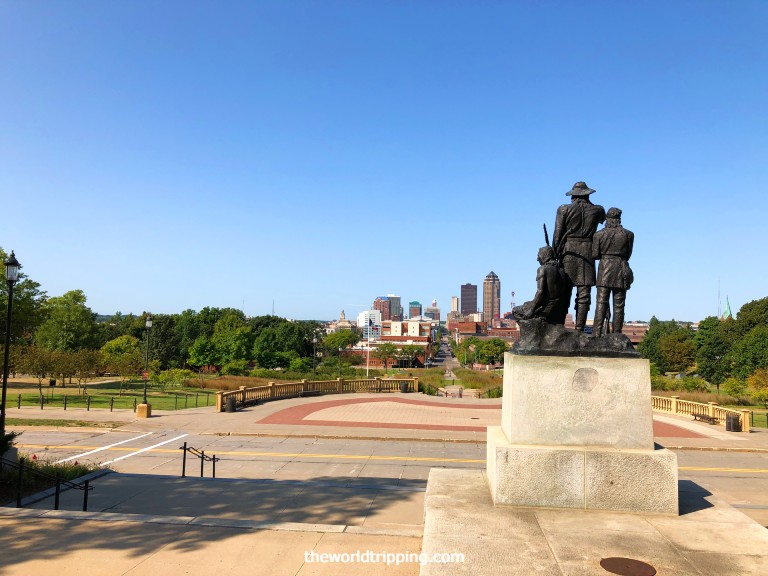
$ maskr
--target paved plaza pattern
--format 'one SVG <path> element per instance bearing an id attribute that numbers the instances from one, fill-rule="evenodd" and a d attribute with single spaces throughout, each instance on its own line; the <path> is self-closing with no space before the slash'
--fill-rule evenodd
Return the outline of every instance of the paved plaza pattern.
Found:
<path id="1" fill-rule="evenodd" d="M 27 427 L 19 440 L 22 452 L 56 460 L 75 458 L 103 463 L 113 472 L 94 480 L 88 512 L 82 512 L 81 493 L 64 492 L 61 511 L 53 511 L 50 497 L 26 504 L 25 509 L 0 508 L 0 544 L 11 560 L 0 564 L 0 575 L 62 574 L 270 574 L 298 576 L 317 574 L 440 574 L 448 567 L 415 563 L 324 563 L 305 558 L 308 552 L 375 552 L 424 553 L 424 509 L 427 480 L 432 470 L 464 470 L 482 475 L 485 465 L 485 426 L 499 424 L 501 401 L 427 397 L 420 394 L 385 393 L 301 398 L 271 402 L 230 413 L 218 413 L 211 407 L 170 412 L 156 411 L 151 419 L 138 419 L 129 411 L 11 408 L 8 417 L 63 418 L 113 423 L 111 429 Z M 677 451 L 683 491 L 701 500 L 694 515 L 684 511 L 682 518 L 710 518 L 742 527 L 749 521 L 742 511 L 766 525 L 768 521 L 768 433 L 736 434 L 679 416 L 654 414 L 655 441 Z M 544 574 L 608 574 L 603 571 L 579 572 L 577 542 L 584 540 L 584 552 L 598 553 L 602 545 L 574 528 L 561 532 L 546 530 L 547 537 L 564 538 L 557 549 L 571 550 L 560 564 L 557 555 L 546 560 Z M 761 562 L 759 554 L 727 569 L 721 546 L 707 556 L 714 573 L 687 567 L 682 575 L 749 574 L 741 569 Z M 200 479 L 199 459 L 187 463 L 187 478 L 181 478 L 181 445 L 185 442 L 219 458 L 215 480 L 208 462 Z M 615 535 L 623 541 L 621 552 L 629 556 L 638 531 L 627 515 L 613 515 Z M 585 516 L 573 511 L 552 511 L 547 518 L 564 526 L 579 526 Z M 452 565 L 460 573 L 473 574 L 472 565 Z M 452 552 L 449 540 L 445 549 L 436 550 L 430 541 L 429 552 Z M 700 555 L 708 543 L 694 544 Z M 755 542 L 762 542 L 762 532 L 754 532 Z M 456 493 L 457 504 L 468 495 Z M 606 515 L 587 516 L 602 522 Z M 644 556 L 640 544 L 634 557 Z"/>

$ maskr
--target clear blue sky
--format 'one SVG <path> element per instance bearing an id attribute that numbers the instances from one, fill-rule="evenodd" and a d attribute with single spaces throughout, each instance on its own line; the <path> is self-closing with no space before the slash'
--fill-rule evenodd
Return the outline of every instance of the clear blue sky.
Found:
<path id="1" fill-rule="evenodd" d="M 735 312 L 743 303 L 768 295 L 765 247 L 768 186 L 768 1 L 362 1 L 0 1 L 0 246 L 15 251 L 25 270 L 51 297 L 82 288 L 94 312 L 172 313 L 209 306 L 242 308 L 250 316 L 274 313 L 297 319 L 353 316 L 380 295 L 392 293 L 427 304 L 435 297 L 445 314 L 463 282 L 479 284 L 490 270 L 501 277 L 503 312 L 514 289 L 519 304 L 535 292 L 536 251 L 543 243 L 542 222 L 552 231 L 555 211 L 577 179 L 596 189 L 593 202 L 624 209 L 624 225 L 635 232 L 634 285 L 627 299 L 627 318 L 699 320 L 718 311 L 718 281 Z"/>

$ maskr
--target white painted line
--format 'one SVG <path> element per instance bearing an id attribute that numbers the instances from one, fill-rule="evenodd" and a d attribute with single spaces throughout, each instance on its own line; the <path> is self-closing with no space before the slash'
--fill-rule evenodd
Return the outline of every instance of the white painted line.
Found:
<path id="1" fill-rule="evenodd" d="M 153 432 L 149 432 L 139 436 L 125 440 L 106 446 L 99 448 L 80 454 L 67 458 L 59 460 L 55 462 L 57 464 L 84 457 L 97 452 L 109 449 L 109 448 L 140 439 L 149 435 Z"/>
<path id="2" fill-rule="evenodd" d="M 132 453 L 128 454 L 107 462 L 101 464 L 102 467 L 107 465 L 124 459 L 129 457 L 134 456 L 153 449 L 158 447 L 178 440 L 184 437 L 188 436 L 188 434 L 183 434 L 176 437 L 154 445 L 142 449 Z"/>

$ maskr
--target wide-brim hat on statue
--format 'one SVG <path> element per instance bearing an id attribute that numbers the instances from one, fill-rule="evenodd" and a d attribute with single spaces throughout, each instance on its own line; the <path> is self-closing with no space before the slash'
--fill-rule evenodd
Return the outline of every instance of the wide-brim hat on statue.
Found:
<path id="1" fill-rule="evenodd" d="M 576 182 L 570 191 L 565 194 L 571 196 L 586 196 L 591 194 L 595 192 L 595 190 L 588 187 L 585 182 Z"/>

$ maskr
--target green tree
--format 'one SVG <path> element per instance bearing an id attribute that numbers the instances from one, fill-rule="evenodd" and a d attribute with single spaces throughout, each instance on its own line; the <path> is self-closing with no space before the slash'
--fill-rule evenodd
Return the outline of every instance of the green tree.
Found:
<path id="1" fill-rule="evenodd" d="M 732 366 L 733 375 L 738 378 L 745 380 L 758 369 L 768 367 L 768 325 L 758 325 L 750 330 L 742 339 L 735 343 L 727 357 Z"/>
<path id="2" fill-rule="evenodd" d="M 417 360 L 420 355 L 425 354 L 425 348 L 414 344 L 406 344 L 400 349 L 400 353 L 403 358 L 408 361 L 409 367 L 413 368 L 413 363 Z"/>
<path id="3" fill-rule="evenodd" d="M 340 330 L 340 331 L 326 335 L 321 343 L 321 347 L 327 351 L 331 356 L 338 355 L 338 349 L 340 348 L 345 349 L 358 343 L 360 339 L 359 335 L 357 332 L 350 330 Z"/>
<path id="4" fill-rule="evenodd" d="M 107 371 L 120 377 L 120 390 L 119 394 L 122 395 L 124 386 L 127 380 L 132 377 L 139 375 L 144 367 L 145 363 L 144 355 L 142 349 L 142 344 L 136 337 L 128 335 L 122 335 L 104 344 L 101 348 L 101 352 L 104 366 Z"/>
<path id="5" fill-rule="evenodd" d="M 768 409 L 768 369 L 764 368 L 760 368 L 747 378 L 747 383 L 750 394 L 754 401 L 761 404 Z"/>
<path id="6" fill-rule="evenodd" d="M 665 321 L 660 321 L 654 315 L 649 322 L 649 328 L 642 341 L 638 346 L 638 352 L 645 358 L 649 359 L 662 372 L 673 371 L 665 364 L 665 359 L 659 346 L 660 339 L 665 335 L 675 331 L 680 327 L 675 320 Z"/>
<path id="7" fill-rule="evenodd" d="M 726 358 L 736 338 L 733 329 L 735 322 L 731 319 L 723 321 L 715 317 L 708 317 L 700 322 L 694 341 L 696 348 L 696 361 L 699 374 L 710 383 L 716 386 L 719 392 L 721 383 L 730 376 L 730 366 Z"/>
<path id="8" fill-rule="evenodd" d="M 743 305 L 737 314 L 736 321 L 736 329 L 739 335 L 744 336 L 757 326 L 768 324 L 768 297 L 753 301 Z"/>
<path id="9" fill-rule="evenodd" d="M 74 372 L 77 378 L 78 384 L 78 389 L 85 385 L 89 379 L 95 376 L 103 367 L 101 354 L 97 350 L 81 349 L 71 353 L 73 358 L 73 364 Z"/>
<path id="10" fill-rule="evenodd" d="M 20 271 L 14 287 L 11 332 L 12 344 L 32 344 L 35 332 L 45 319 L 45 306 L 47 299 L 46 293 L 40 289 L 40 284 L 32 280 Z M 4 328 L 6 319 L 8 298 L 8 287 L 7 282 L 3 280 L 0 284 L 0 327 Z M 4 263 L 9 256 L 6 252 L 0 247 L 0 257 Z"/>
<path id="11" fill-rule="evenodd" d="M 683 372 L 694 364 L 696 350 L 693 341 L 694 335 L 693 331 L 688 328 L 679 328 L 671 332 L 663 335 L 659 339 L 658 344 L 658 348 L 663 360 L 664 371 Z"/>
<path id="12" fill-rule="evenodd" d="M 216 352 L 216 348 L 209 338 L 205 336 L 199 336 L 193 343 L 189 350 L 188 364 L 199 368 L 205 366 L 220 365 Z"/>
<path id="13" fill-rule="evenodd" d="M 385 373 L 386 375 L 388 368 L 388 360 L 396 357 L 398 351 L 397 346 L 392 343 L 386 342 L 377 347 L 373 352 L 374 356 L 382 361 L 384 365 Z"/>
<path id="14" fill-rule="evenodd" d="M 44 308 L 47 319 L 41 324 L 35 336 L 35 342 L 46 349 L 67 352 L 89 348 L 95 344 L 96 328 L 95 315 L 86 304 L 86 295 L 80 290 L 72 290 L 59 297 L 52 297 L 46 303 Z"/>
<path id="15" fill-rule="evenodd" d="M 747 393 L 747 386 L 744 381 L 733 377 L 729 377 L 724 380 L 722 384 L 723 390 L 725 393 L 739 400 L 745 397 Z"/>
<path id="16" fill-rule="evenodd" d="M 38 380 L 38 385 L 42 385 L 42 380 L 48 375 L 53 373 L 56 365 L 54 352 L 37 346 L 28 346 L 22 350 L 16 367 L 20 372 L 34 375 Z"/>
<path id="17" fill-rule="evenodd" d="M 509 350 L 507 343 L 499 338 L 492 338 L 481 342 L 480 341 L 479 356 L 481 363 L 494 365 L 503 361 L 503 354 Z"/>

